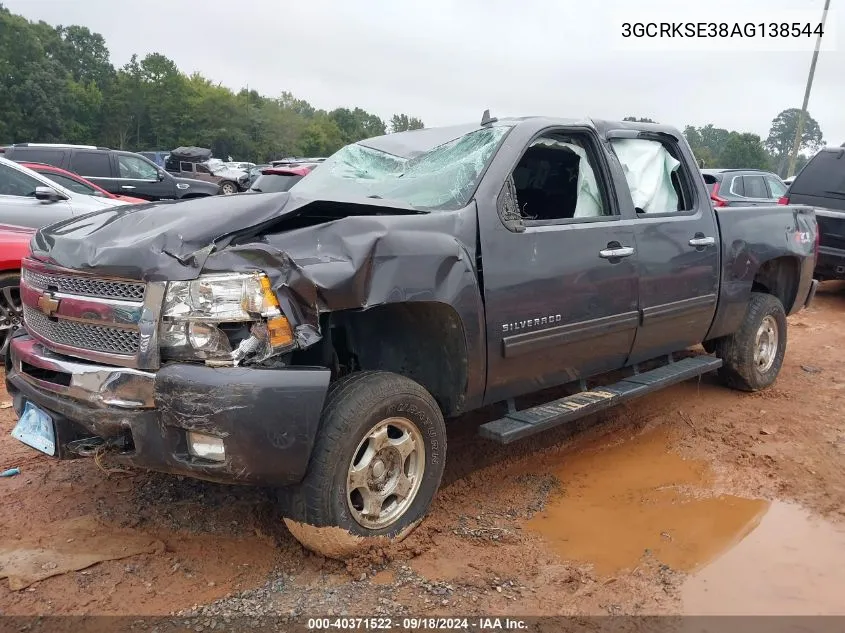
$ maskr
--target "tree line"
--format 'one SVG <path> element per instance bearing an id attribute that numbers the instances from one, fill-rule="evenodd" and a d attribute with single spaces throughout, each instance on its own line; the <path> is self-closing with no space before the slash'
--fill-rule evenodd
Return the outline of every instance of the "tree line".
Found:
<path id="1" fill-rule="evenodd" d="M 28 142 L 61 142 L 99 145 L 132 150 L 168 150 L 185 144 L 211 148 L 215 156 L 262 162 L 286 156 L 327 156 L 346 144 L 385 133 L 425 127 L 420 119 L 400 112 L 387 121 L 360 108 L 320 109 L 286 91 L 273 98 L 245 88 L 235 92 L 197 73 L 188 75 L 180 71 L 174 62 L 159 52 L 133 58 L 121 68 L 114 68 L 103 36 L 81 25 L 54 26 L 13 14 L 0 3 L 0 143 Z M 757 135 L 718 128 L 711 123 L 702 127 L 686 126 L 683 131 L 702 167 L 739 167 L 769 169 L 785 177 L 800 110 L 793 108 L 782 111 L 773 121 L 769 136 L 764 140 Z M 818 122 L 807 116 L 801 141 L 801 151 L 812 151 L 824 144 Z M 628 117 L 624 120 L 654 122 L 647 118 Z M 799 155 L 798 169 L 807 159 Z"/>
<path id="2" fill-rule="evenodd" d="M 134 56 L 122 68 L 113 67 L 104 38 L 83 26 L 52 26 L 42 21 L 32 22 L 0 6 L 0 143 L 31 142 L 61 142 L 100 145 L 129 150 L 167 150 L 187 144 L 211 148 L 215 156 L 262 162 L 287 156 L 327 156 L 349 142 L 387 133 L 425 127 L 420 119 L 400 112 L 388 122 L 360 108 L 319 109 L 287 92 L 275 97 L 262 96 L 255 90 L 242 89 L 237 93 L 197 73 L 186 75 L 167 57 L 156 52 L 141 58 Z"/>
<path id="3" fill-rule="evenodd" d="M 787 174 L 789 159 L 797 130 L 800 108 L 790 108 L 780 112 L 773 120 L 768 137 L 764 140 L 757 134 L 727 130 L 710 124 L 700 127 L 688 125 L 682 130 L 702 168 L 752 168 L 769 170 L 785 178 Z M 805 119 L 799 146 L 799 151 L 813 153 L 825 144 L 819 123 L 808 114 Z M 809 159 L 799 152 L 796 163 L 796 173 Z M 623 120 L 656 123 L 652 119 L 629 116 Z"/>

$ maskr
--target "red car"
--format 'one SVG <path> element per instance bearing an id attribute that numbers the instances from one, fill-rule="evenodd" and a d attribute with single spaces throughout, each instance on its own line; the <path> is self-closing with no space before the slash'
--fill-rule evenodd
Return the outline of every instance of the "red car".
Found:
<path id="1" fill-rule="evenodd" d="M 20 164 L 54 181 L 68 189 L 74 192 L 86 195 L 92 195 L 121 200 L 130 203 L 145 203 L 149 201 L 135 197 L 113 194 L 91 182 L 72 172 L 50 165 L 42 163 L 37 163 L 21 162 Z"/>
<path id="2" fill-rule="evenodd" d="M 0 224 L 0 359 L 4 358 L 12 332 L 22 324 L 22 309 L 19 284 L 20 280 L 21 259 L 29 253 L 29 243 L 36 229 Z"/>
<path id="3" fill-rule="evenodd" d="M 260 174 L 250 186 L 248 192 L 258 193 L 281 192 L 287 191 L 314 169 L 317 164 L 303 164 L 305 163 L 288 166 L 267 167 L 260 170 Z"/>

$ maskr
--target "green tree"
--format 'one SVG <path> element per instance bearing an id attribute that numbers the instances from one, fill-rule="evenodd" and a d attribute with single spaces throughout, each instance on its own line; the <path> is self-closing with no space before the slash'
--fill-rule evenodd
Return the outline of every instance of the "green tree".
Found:
<path id="1" fill-rule="evenodd" d="M 730 132 L 723 151 L 721 154 L 719 167 L 726 168 L 732 168 L 769 169 L 769 158 L 758 134 Z"/>
<path id="2" fill-rule="evenodd" d="M 344 145 L 343 133 L 334 120 L 326 115 L 316 115 L 303 131 L 299 144 L 300 154 L 307 156 L 329 156 Z"/>
<path id="3" fill-rule="evenodd" d="M 393 133 L 411 130 L 423 129 L 424 127 L 423 121 L 415 117 L 410 117 L 406 114 L 394 114 L 391 119 L 390 128 Z"/>
<path id="4" fill-rule="evenodd" d="M 788 168 L 789 157 L 793 145 L 801 110 L 797 108 L 790 108 L 780 112 L 773 120 L 769 134 L 765 142 L 765 146 L 771 154 L 778 173 L 784 177 Z M 807 113 L 804 123 L 802 134 L 799 145 L 799 151 L 807 150 L 816 151 L 824 144 L 822 132 L 817 121 Z"/>

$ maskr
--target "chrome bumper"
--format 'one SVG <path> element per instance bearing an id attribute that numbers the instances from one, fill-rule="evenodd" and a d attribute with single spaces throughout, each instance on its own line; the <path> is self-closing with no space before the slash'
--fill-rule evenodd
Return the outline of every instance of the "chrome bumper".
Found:
<path id="1" fill-rule="evenodd" d="M 53 353 L 29 335 L 13 338 L 9 349 L 12 371 L 22 380 L 39 389 L 78 400 L 99 407 L 116 407 L 128 409 L 154 408 L 154 391 L 155 373 L 139 370 L 76 361 Z"/>

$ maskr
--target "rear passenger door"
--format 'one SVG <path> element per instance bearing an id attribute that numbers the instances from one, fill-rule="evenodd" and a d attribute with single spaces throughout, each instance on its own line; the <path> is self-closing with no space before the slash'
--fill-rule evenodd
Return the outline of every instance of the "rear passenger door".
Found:
<path id="1" fill-rule="evenodd" d="M 710 201 L 695 184 L 701 175 L 691 173 L 689 165 L 694 164 L 691 154 L 682 150 L 678 142 L 668 135 L 652 135 L 643 133 L 637 138 L 611 138 L 611 145 L 622 165 L 636 214 L 634 227 L 639 275 L 639 307 L 641 321 L 629 362 L 634 363 L 686 348 L 702 341 L 709 329 L 716 309 L 719 279 L 720 243 L 719 231 Z"/>
<path id="2" fill-rule="evenodd" d="M 71 155 L 68 170 L 73 172 L 112 193 L 120 194 L 119 186 L 114 176 L 110 152 L 99 150 L 74 150 Z"/>
<path id="3" fill-rule="evenodd" d="M 487 402 L 499 401 L 625 366 L 637 328 L 637 253 L 634 240 L 634 215 L 622 216 L 609 185 L 607 162 L 594 131 L 587 128 L 548 128 L 531 135 L 532 128 L 517 127 L 495 158 L 479 191 L 479 219 L 487 334 Z"/>

